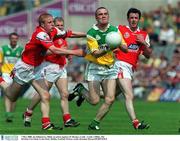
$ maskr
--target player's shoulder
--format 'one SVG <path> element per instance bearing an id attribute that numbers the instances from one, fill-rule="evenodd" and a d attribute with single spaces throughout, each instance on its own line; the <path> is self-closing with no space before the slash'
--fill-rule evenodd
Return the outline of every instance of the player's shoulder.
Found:
<path id="1" fill-rule="evenodd" d="M 145 30 L 141 29 L 139 29 L 139 33 L 140 32 L 143 34 L 147 34 L 147 32 Z"/>
<path id="2" fill-rule="evenodd" d="M 35 38 L 41 40 L 50 39 L 50 37 L 46 31 L 44 30 L 39 26 L 37 27 L 36 28 L 36 29 L 34 33 L 32 34 L 32 38 Z"/>
<path id="3" fill-rule="evenodd" d="M 127 29 L 129 28 L 125 25 L 123 25 L 119 24 L 118 27 L 118 29 Z"/>
<path id="4" fill-rule="evenodd" d="M 110 31 L 118 31 L 118 28 L 116 26 L 109 24 L 109 27 L 108 27 Z"/>
<path id="5" fill-rule="evenodd" d="M 98 30 L 98 27 L 94 24 L 88 31 L 87 33 L 92 32 L 94 32 Z"/>
<path id="6" fill-rule="evenodd" d="M 17 49 L 19 50 L 23 50 L 24 48 L 22 47 L 24 46 L 18 45 Z"/>
<path id="7" fill-rule="evenodd" d="M 7 44 L 5 44 L 0 47 L 2 52 L 3 51 L 4 51 L 9 49 L 9 45 Z"/>
<path id="8" fill-rule="evenodd" d="M 41 40 L 50 40 L 50 39 L 49 35 L 45 32 L 43 31 L 41 31 L 36 34 L 36 39 Z"/>

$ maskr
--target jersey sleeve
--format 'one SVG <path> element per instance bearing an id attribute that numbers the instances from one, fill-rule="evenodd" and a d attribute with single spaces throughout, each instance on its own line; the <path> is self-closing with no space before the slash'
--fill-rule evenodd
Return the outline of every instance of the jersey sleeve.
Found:
<path id="1" fill-rule="evenodd" d="M 44 32 L 39 32 L 36 37 L 36 39 L 40 41 L 40 42 L 44 47 L 48 49 L 50 46 L 54 45 L 52 40 L 50 38 L 48 34 Z"/>
<path id="2" fill-rule="evenodd" d="M 150 47 L 150 39 L 148 33 L 145 38 L 145 42 L 146 42 L 148 46 L 146 47 Z"/>
<path id="3" fill-rule="evenodd" d="M 118 31 L 121 37 L 121 45 L 126 45 L 127 47 L 127 44 L 124 39 L 121 32 L 119 31 Z"/>
<path id="4" fill-rule="evenodd" d="M 91 53 L 95 51 L 95 50 L 99 50 L 99 46 L 97 41 L 94 36 L 92 31 L 90 31 L 92 30 L 88 31 L 87 36 L 87 45 L 88 49 L 90 52 Z"/>
<path id="5" fill-rule="evenodd" d="M 150 40 L 148 34 L 144 35 L 145 36 L 144 39 L 145 37 L 146 47 L 150 47 Z M 142 49 L 141 54 L 143 54 L 145 46 L 143 46 L 145 45 L 141 46 L 141 51 Z"/>
<path id="6" fill-rule="evenodd" d="M 4 62 L 3 61 L 3 47 L 4 46 L 0 47 L 0 63 Z"/>

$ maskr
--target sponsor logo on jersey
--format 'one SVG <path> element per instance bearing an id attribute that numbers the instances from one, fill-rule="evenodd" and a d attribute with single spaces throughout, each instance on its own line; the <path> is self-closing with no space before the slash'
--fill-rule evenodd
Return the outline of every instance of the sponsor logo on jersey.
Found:
<path id="1" fill-rule="evenodd" d="M 128 49 L 133 50 L 138 50 L 139 48 L 140 47 L 136 44 L 130 44 L 128 47 Z"/>
<path id="2" fill-rule="evenodd" d="M 102 38 L 98 35 L 96 35 L 96 40 L 100 40 Z"/>

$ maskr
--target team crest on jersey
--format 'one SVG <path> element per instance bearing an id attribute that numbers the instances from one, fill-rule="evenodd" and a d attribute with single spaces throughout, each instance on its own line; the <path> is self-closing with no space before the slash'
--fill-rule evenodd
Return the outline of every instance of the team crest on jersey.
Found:
<path id="1" fill-rule="evenodd" d="M 100 40 L 102 38 L 98 35 L 96 35 L 96 40 Z"/>
<path id="2" fill-rule="evenodd" d="M 124 38 L 129 38 L 130 36 L 129 32 L 125 32 L 124 34 Z"/>
<path id="3" fill-rule="evenodd" d="M 16 55 L 18 58 L 20 55 L 20 53 L 17 52 Z"/>
<path id="4" fill-rule="evenodd" d="M 59 46 L 60 45 L 64 42 L 60 39 L 58 41 Z"/>
<path id="5" fill-rule="evenodd" d="M 10 51 L 7 51 L 6 54 L 9 55 L 10 55 Z"/>

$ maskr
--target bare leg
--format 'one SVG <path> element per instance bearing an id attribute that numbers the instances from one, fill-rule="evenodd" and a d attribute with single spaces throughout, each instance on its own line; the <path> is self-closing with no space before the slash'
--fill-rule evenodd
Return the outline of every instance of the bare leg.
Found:
<path id="1" fill-rule="evenodd" d="M 61 109 L 63 114 L 69 114 L 69 110 L 68 97 L 68 83 L 66 78 L 61 78 L 57 80 L 56 83 L 56 88 L 57 86 L 61 99 L 61 103 L 60 101 L 61 105 Z"/>
<path id="2" fill-rule="evenodd" d="M 35 89 L 39 94 L 41 98 L 41 107 L 42 117 L 49 117 L 50 107 L 49 108 L 50 95 L 48 91 L 47 85 L 46 85 L 44 80 L 33 80 L 32 84 Z"/>
<path id="3" fill-rule="evenodd" d="M 98 81 L 89 81 L 88 84 L 89 91 L 85 90 L 87 91 L 82 94 L 85 96 L 85 97 L 88 103 L 93 104 L 91 105 L 95 105 L 99 103 L 100 97 L 100 82 Z"/>
<path id="4" fill-rule="evenodd" d="M 118 79 L 120 86 L 122 89 L 124 93 L 125 97 L 125 101 L 126 109 L 128 113 L 131 120 L 135 120 L 136 118 L 136 117 L 133 104 L 133 100 L 134 96 L 133 95 L 132 84 L 130 79 Z"/>
<path id="5" fill-rule="evenodd" d="M 109 111 L 110 108 L 113 103 L 115 98 L 115 94 L 116 82 L 115 80 L 105 80 L 102 82 L 103 90 L 103 91 L 105 95 L 104 103 L 102 104 L 98 111 L 95 119 L 98 121 L 101 121 Z"/>

